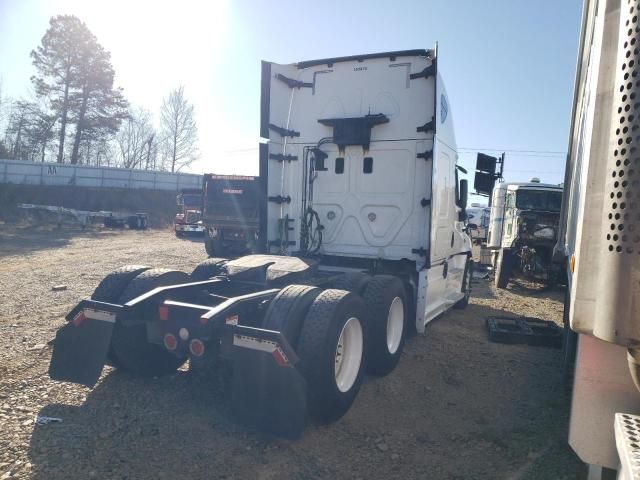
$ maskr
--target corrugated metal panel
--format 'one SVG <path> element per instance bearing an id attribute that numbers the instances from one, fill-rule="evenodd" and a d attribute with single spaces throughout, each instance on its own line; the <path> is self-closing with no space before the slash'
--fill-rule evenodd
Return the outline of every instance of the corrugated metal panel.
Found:
<path id="1" fill-rule="evenodd" d="M 200 188 L 202 184 L 202 176 L 195 174 L 158 172 L 105 167 L 63 165 L 52 163 L 36 163 L 21 161 L 0 159 L 0 183 L 39 185 L 72 185 L 88 187 L 122 188 L 164 190 L 172 190 L 176 191 L 182 188 Z"/>

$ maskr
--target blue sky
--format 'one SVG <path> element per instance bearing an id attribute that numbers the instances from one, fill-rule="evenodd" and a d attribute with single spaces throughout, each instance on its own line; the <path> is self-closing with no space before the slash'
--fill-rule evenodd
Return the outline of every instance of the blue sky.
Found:
<path id="1" fill-rule="evenodd" d="M 461 165 L 473 169 L 477 148 L 507 150 L 505 176 L 508 181 L 525 181 L 534 175 L 549 183 L 561 182 L 567 144 L 581 9 L 581 0 L 475 0 L 375 1 L 235 0 L 200 2 L 195 0 L 170 1 L 116 0 L 101 2 L 82 0 L 0 0 L 0 71 L 4 93 L 16 97 L 26 94 L 32 69 L 28 52 L 37 46 L 53 14 L 72 13 L 84 20 L 106 49 L 111 51 L 118 82 L 131 102 L 157 112 L 164 94 L 181 83 L 196 108 L 200 132 L 202 157 L 191 169 L 198 171 L 257 173 L 257 146 L 259 126 L 260 59 L 283 63 L 335 56 L 429 47 L 439 42 L 439 69 L 445 81 L 453 111 Z"/>

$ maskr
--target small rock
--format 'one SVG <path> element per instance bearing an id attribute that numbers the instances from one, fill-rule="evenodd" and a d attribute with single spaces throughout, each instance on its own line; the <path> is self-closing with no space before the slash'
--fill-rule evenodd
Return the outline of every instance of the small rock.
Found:
<path id="1" fill-rule="evenodd" d="M 0 478 L 0 480 L 4 480 L 10 478 L 12 474 L 12 472 L 10 471 L 6 471 Z"/>
<path id="2" fill-rule="evenodd" d="M 394 453 L 395 454 L 391 454 L 391 460 L 394 461 L 398 460 L 400 458 L 399 455 Z"/>
<path id="3" fill-rule="evenodd" d="M 388 445 L 385 443 L 378 443 L 376 446 L 380 451 L 385 452 L 389 449 Z"/>
<path id="4" fill-rule="evenodd" d="M 45 348 L 46 346 L 46 344 L 40 343 L 26 349 L 29 351 L 40 350 L 41 350 Z"/>
<path id="5" fill-rule="evenodd" d="M 52 291 L 54 291 L 54 292 L 67 290 L 67 286 L 65 285 L 56 285 L 52 287 Z"/>

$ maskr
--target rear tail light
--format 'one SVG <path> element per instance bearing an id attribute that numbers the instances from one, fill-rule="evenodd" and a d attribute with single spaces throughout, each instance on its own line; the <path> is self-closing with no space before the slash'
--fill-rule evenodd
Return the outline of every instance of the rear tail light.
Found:
<path id="1" fill-rule="evenodd" d="M 72 322 L 76 327 L 80 325 L 86 320 L 86 315 L 85 317 L 84 311 L 81 310 L 73 319 Z"/>
<path id="2" fill-rule="evenodd" d="M 177 339 L 174 334 L 168 333 L 164 336 L 163 342 L 166 349 L 172 351 L 176 349 L 177 347 Z"/>
<path id="3" fill-rule="evenodd" d="M 204 344 L 201 340 L 197 339 L 193 339 L 190 343 L 189 348 L 190 351 L 193 356 L 199 357 L 203 355 L 204 353 L 205 348 Z"/>
<path id="4" fill-rule="evenodd" d="M 161 305 L 159 308 L 159 319 L 163 321 L 167 321 L 169 318 L 169 307 L 165 305 Z"/>

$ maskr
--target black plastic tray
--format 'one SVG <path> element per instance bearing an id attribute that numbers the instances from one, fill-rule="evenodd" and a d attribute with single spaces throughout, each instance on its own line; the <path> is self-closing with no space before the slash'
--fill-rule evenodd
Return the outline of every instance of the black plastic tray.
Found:
<path id="1" fill-rule="evenodd" d="M 553 322 L 530 317 L 518 317 L 492 316 L 487 318 L 487 325 L 489 340 L 494 342 L 512 344 L 525 344 L 533 346 L 541 346 L 557 348 L 562 348 L 562 338 L 563 332 L 561 328 Z"/>

